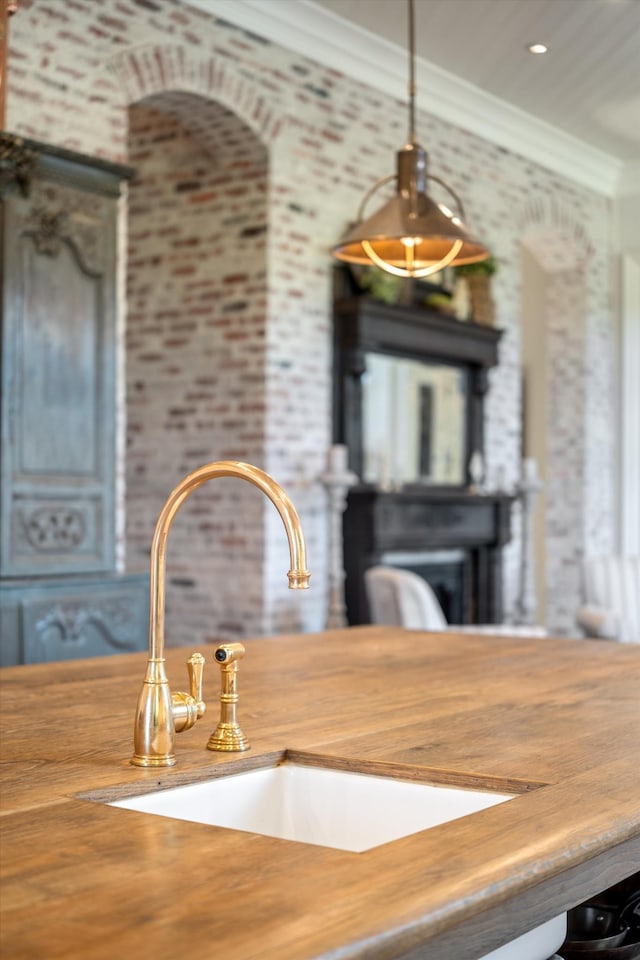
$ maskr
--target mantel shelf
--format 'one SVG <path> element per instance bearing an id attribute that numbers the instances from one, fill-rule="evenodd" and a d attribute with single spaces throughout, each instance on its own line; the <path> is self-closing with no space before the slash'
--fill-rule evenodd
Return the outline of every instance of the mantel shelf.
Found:
<path id="1" fill-rule="evenodd" d="M 405 356 L 409 353 L 416 358 L 435 359 L 471 364 L 486 368 L 496 365 L 498 361 L 498 345 L 503 331 L 470 321 L 465 322 L 430 309 L 414 305 L 387 304 L 365 295 L 353 295 L 336 301 L 334 308 L 334 316 L 337 323 L 344 324 L 343 344 L 361 349 Z"/>

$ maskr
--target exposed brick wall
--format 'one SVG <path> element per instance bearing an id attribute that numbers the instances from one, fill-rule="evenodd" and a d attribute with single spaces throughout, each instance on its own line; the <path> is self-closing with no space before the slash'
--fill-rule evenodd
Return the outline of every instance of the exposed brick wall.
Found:
<path id="1" fill-rule="evenodd" d="M 601 401 L 604 396 L 607 409 L 612 393 L 613 342 L 601 325 L 597 342 L 589 332 L 589 305 L 601 304 L 602 314 L 606 316 L 606 277 L 600 266 L 592 270 L 593 253 L 582 225 L 574 220 L 571 211 L 557 203 L 534 201 L 526 211 L 522 240 L 544 270 L 544 305 L 537 322 L 545 327 L 547 341 L 545 378 L 531 389 L 546 392 L 546 467 L 542 472 L 546 521 L 546 598 L 545 621 L 551 633 L 577 635 L 575 620 L 576 598 L 580 596 L 583 559 L 587 553 L 610 552 L 613 521 L 611 501 L 604 490 L 610 490 L 613 470 L 611 433 L 603 419 Z M 599 358 L 589 354 L 587 343 L 598 343 Z M 593 495 L 599 489 L 600 501 Z"/>
<path id="2" fill-rule="evenodd" d="M 90 0 L 24 0 L 12 22 L 7 111 L 7 127 L 32 137 L 118 160 L 127 160 L 128 106 L 155 94 L 172 103 L 184 122 L 184 94 L 198 95 L 231 111 L 262 141 L 268 154 L 266 261 L 267 288 L 263 378 L 263 435 L 258 443 L 264 466 L 284 484 L 303 513 L 316 590 L 303 600 L 287 593 L 282 568 L 289 566 L 283 534 L 275 511 L 263 507 L 264 560 L 256 607 L 265 629 L 315 628 L 324 622 L 325 556 L 325 495 L 315 479 L 323 468 L 330 424 L 330 262 L 327 251 L 354 214 L 363 192 L 378 177 L 393 170 L 394 155 L 406 135 L 406 107 L 288 50 L 170 0 L 147 2 Z M 580 337 L 581 363 L 565 365 L 566 391 L 585 400 L 588 415 L 574 425 L 584 447 L 578 554 L 611 544 L 610 424 L 613 420 L 611 345 L 614 333 L 610 307 L 608 250 L 601 240 L 609 235 L 609 207 L 605 199 L 536 165 L 420 111 L 417 132 L 430 153 L 432 170 L 450 181 L 464 198 L 469 222 L 484 236 L 501 263 L 494 284 L 498 325 L 503 328 L 499 368 L 492 372 L 487 411 L 487 469 L 489 479 L 501 475 L 514 484 L 519 472 L 521 423 L 520 400 L 520 253 L 523 234 L 530 223 L 570 223 L 590 253 L 584 277 L 584 326 Z M 166 429 L 169 405 L 149 411 L 163 439 L 166 459 L 186 470 L 200 463 L 182 430 Z M 507 609 L 513 604 L 517 584 L 518 532 L 505 560 Z M 571 339 L 575 321 L 571 310 L 557 317 Z M 157 350 L 157 332 L 150 330 L 140 349 Z M 559 593 L 567 593 L 567 582 L 551 585 Z"/>
<path id="3" fill-rule="evenodd" d="M 160 95 L 130 109 L 129 159 L 137 171 L 129 192 L 127 375 L 127 557 L 130 570 L 146 569 L 155 520 L 169 491 L 193 468 L 214 460 L 229 459 L 264 463 L 267 155 L 264 147 L 234 114 L 216 104 L 190 95 L 180 98 Z M 256 490 L 241 481 L 228 479 L 205 486 L 182 505 L 169 540 L 167 600 L 167 640 L 171 643 L 199 642 L 205 637 L 262 632 L 263 537 L 261 499 Z M 189 116 L 189 130 L 180 121 L 179 116 Z"/>
<path id="4" fill-rule="evenodd" d="M 575 633 L 575 598 L 579 594 L 581 579 L 581 563 L 584 553 L 585 449 L 583 421 L 585 406 L 584 348 L 585 330 L 584 314 L 585 302 L 583 273 L 578 270 L 549 273 L 546 291 L 546 318 L 548 333 L 547 381 L 546 386 L 548 395 L 546 505 L 547 532 L 546 591 L 548 599 L 545 619 L 553 633 Z M 563 587 L 562 593 L 556 588 L 560 583 Z"/>

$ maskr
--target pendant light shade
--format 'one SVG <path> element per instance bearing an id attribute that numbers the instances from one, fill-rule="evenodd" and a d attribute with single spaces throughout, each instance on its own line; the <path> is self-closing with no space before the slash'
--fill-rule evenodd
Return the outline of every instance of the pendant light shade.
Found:
<path id="1" fill-rule="evenodd" d="M 410 128 L 408 143 L 397 153 L 397 173 L 379 180 L 366 194 L 359 208 L 356 224 L 331 251 L 336 259 L 353 264 L 368 265 L 374 264 L 386 272 L 403 277 L 425 277 L 451 265 L 461 265 L 480 261 L 489 257 L 489 250 L 469 233 L 464 223 L 464 213 L 460 199 L 444 181 L 427 173 L 427 153 L 416 141 L 414 133 L 414 49 L 413 0 L 409 0 L 410 81 L 409 88 Z M 396 194 L 375 213 L 363 219 L 368 202 L 380 188 L 392 180 L 396 180 Z M 427 179 L 439 183 L 453 199 L 454 210 L 431 199 L 427 193 Z"/>

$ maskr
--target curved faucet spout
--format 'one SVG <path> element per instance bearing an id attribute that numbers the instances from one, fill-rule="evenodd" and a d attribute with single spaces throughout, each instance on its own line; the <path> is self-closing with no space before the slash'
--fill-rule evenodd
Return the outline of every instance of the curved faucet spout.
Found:
<path id="1" fill-rule="evenodd" d="M 167 538 L 176 513 L 191 492 L 207 481 L 221 477 L 232 477 L 244 479 L 256 486 L 273 502 L 279 512 L 284 524 L 289 543 L 291 568 L 288 574 L 290 589 L 307 588 L 310 574 L 306 567 L 306 550 L 299 517 L 290 499 L 281 486 L 266 473 L 255 466 L 237 461 L 217 461 L 200 467 L 188 475 L 176 486 L 167 499 L 156 524 L 151 548 L 150 591 L 150 620 L 149 655 L 152 660 L 164 657 L 165 585 L 165 562 Z"/>
<path id="2" fill-rule="evenodd" d="M 306 550 L 300 520 L 291 500 L 279 484 L 265 472 L 247 463 L 229 460 L 209 463 L 188 474 L 169 495 L 158 517 L 151 545 L 150 590 L 149 656 L 145 678 L 137 709 L 132 763 L 141 766 L 171 765 L 175 763 L 174 746 L 176 727 L 176 697 L 181 698 L 181 716 L 184 712 L 184 701 L 187 695 L 175 694 L 172 701 L 164 666 L 165 586 L 166 549 L 168 535 L 177 511 L 190 493 L 206 481 L 221 477 L 233 477 L 247 480 L 261 490 L 275 505 L 284 524 L 289 544 L 291 569 L 287 573 L 291 590 L 308 588 L 310 574 L 306 566 Z M 187 729 L 197 719 L 192 711 L 193 719 L 178 729 Z M 200 705 L 199 717 L 204 710 L 204 705 Z"/>

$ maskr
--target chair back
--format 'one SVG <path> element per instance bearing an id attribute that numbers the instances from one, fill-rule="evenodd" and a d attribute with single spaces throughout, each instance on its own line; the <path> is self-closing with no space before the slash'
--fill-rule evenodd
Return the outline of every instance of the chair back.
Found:
<path id="1" fill-rule="evenodd" d="M 420 576 L 410 571 L 399 568 L 378 565 L 368 569 L 365 574 L 365 583 L 372 622 L 377 624 L 398 625 L 406 628 L 438 631 L 447 630 L 447 622 L 435 594 L 429 584 Z"/>
<path id="2" fill-rule="evenodd" d="M 617 640 L 621 642 L 640 642 L 640 556 L 607 556 L 606 557 L 590 558 L 585 561 L 584 573 L 586 602 L 590 605 L 608 610 L 614 615 L 617 626 Z"/>

